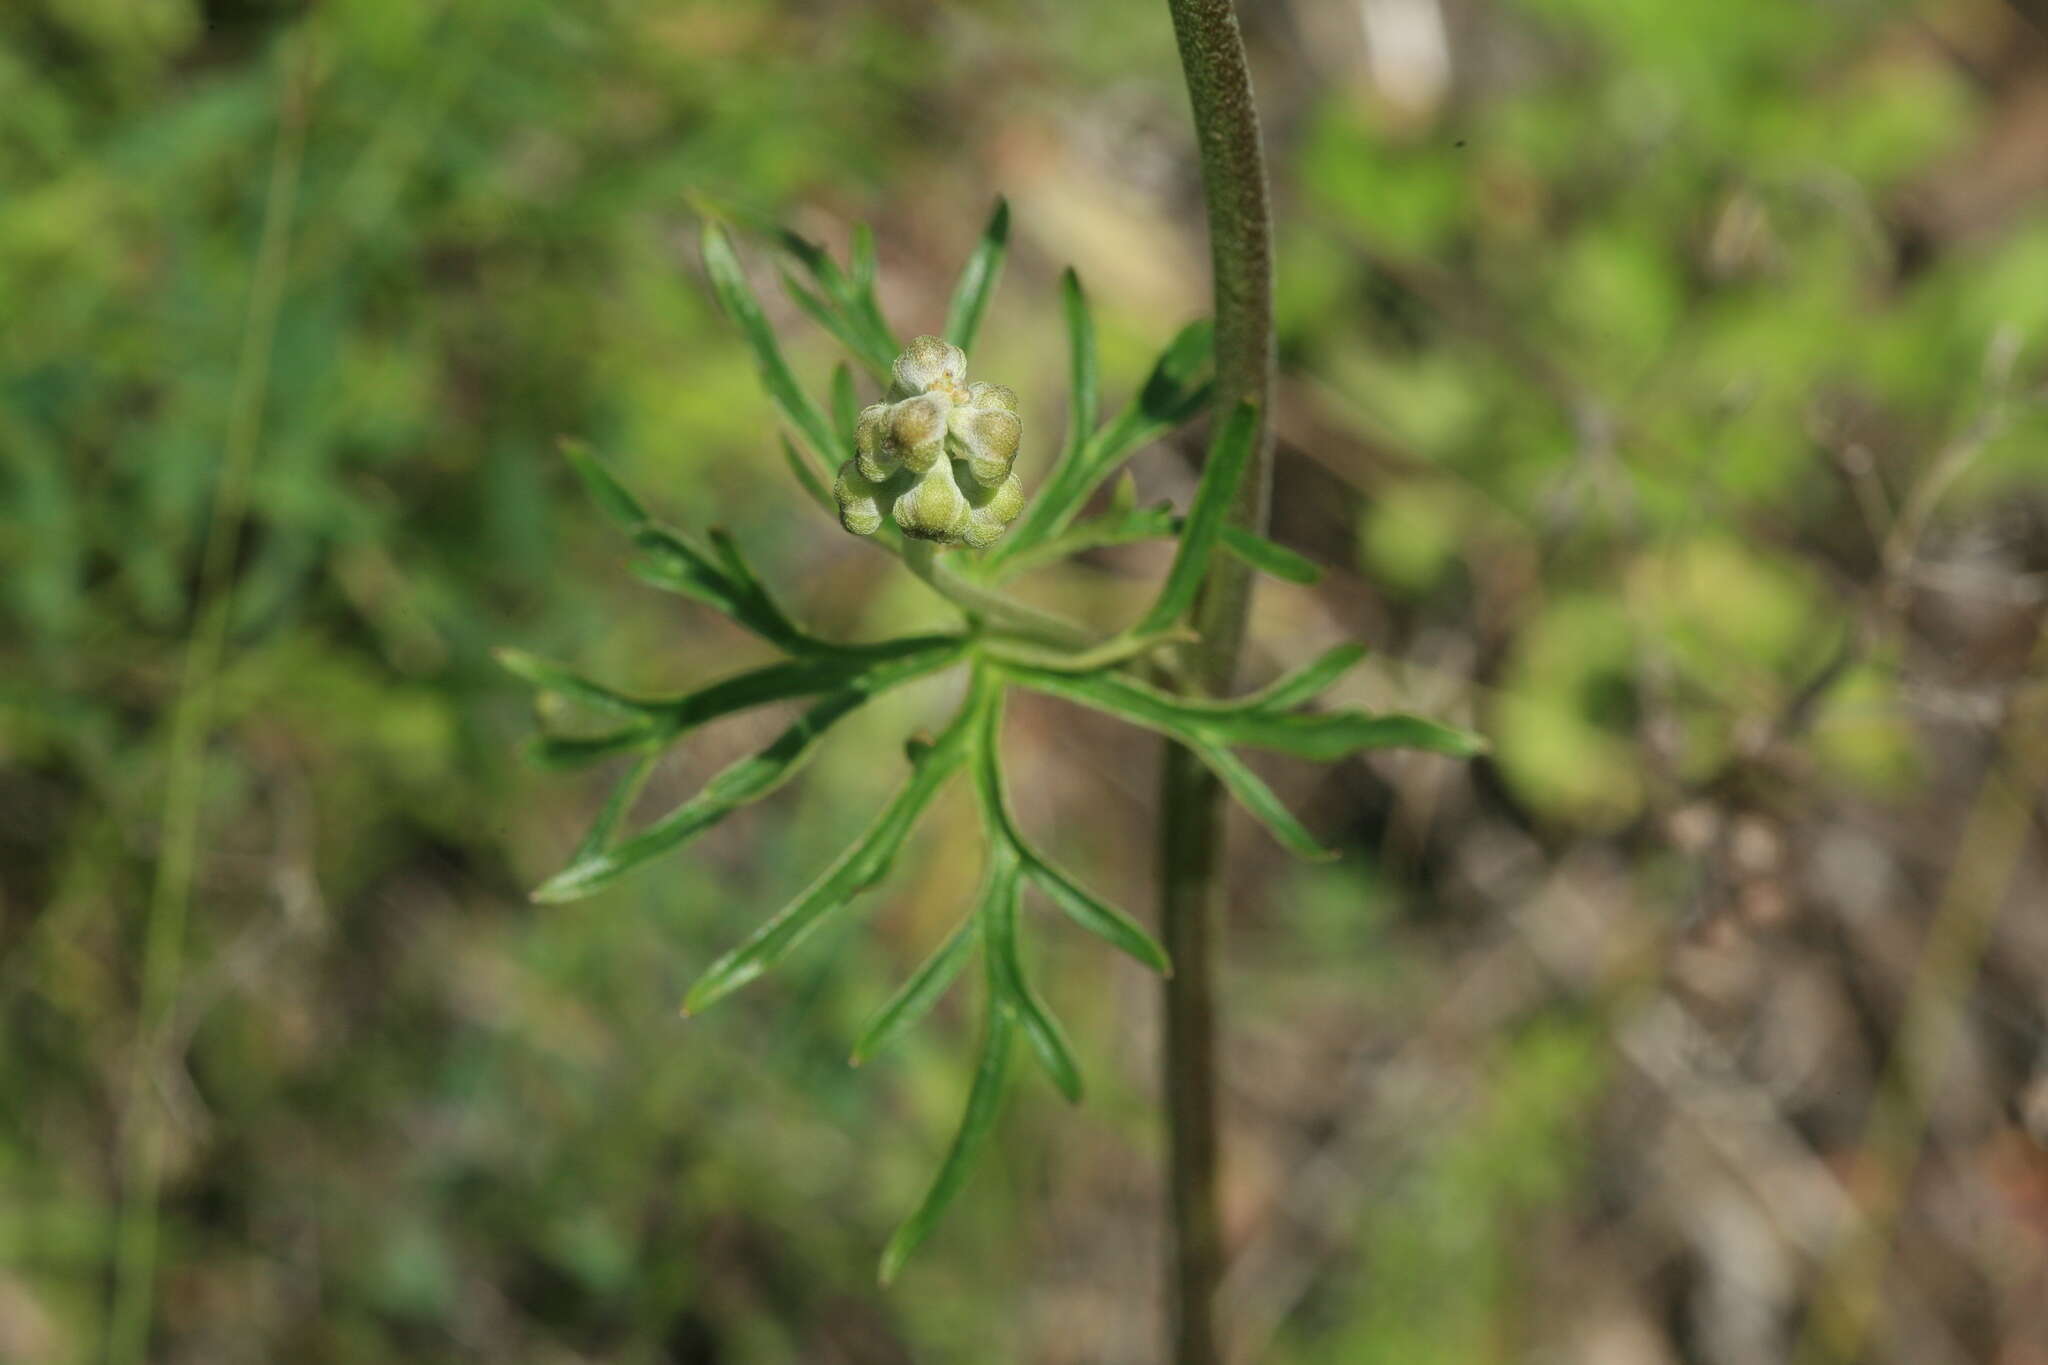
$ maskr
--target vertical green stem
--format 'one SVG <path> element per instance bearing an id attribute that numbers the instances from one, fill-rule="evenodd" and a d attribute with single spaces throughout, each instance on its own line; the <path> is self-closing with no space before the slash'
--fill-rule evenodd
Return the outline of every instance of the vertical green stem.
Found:
<path id="1" fill-rule="evenodd" d="M 181 981 L 185 933 L 197 853 L 206 743 L 213 721 L 214 686 L 229 638 L 235 551 L 259 450 L 272 347 L 288 272 L 291 224 L 305 139 L 311 71 L 311 37 L 303 33 L 283 46 L 284 90 L 224 447 L 199 561 L 194 623 L 171 723 L 163 825 L 146 929 L 138 1036 L 122 1128 L 122 1186 L 106 1347 L 110 1365 L 133 1365 L 147 1358 L 154 1310 L 159 1196 L 165 1158 L 167 1118 L 154 1088 Z"/>
<path id="2" fill-rule="evenodd" d="M 1174 1365 L 1219 1365 L 1221 1352 L 1214 1312 L 1224 1264 L 1218 1198 L 1218 1115 L 1215 1046 L 1215 953 L 1221 890 L 1222 790 L 1214 777 L 1188 750 L 1169 744 L 1163 762 L 1160 841 L 1162 933 L 1175 970 L 1164 986 L 1164 1079 L 1168 1110 L 1173 1250 L 1169 1281 Z M 1250 400 L 1262 417 L 1257 446 L 1231 517 L 1233 524 L 1259 533 L 1265 529 L 1271 482 L 1270 440 L 1264 426 L 1274 372 L 1270 209 L 1257 116 L 1243 41 L 1230 0 L 1168 0 L 1193 111 L 1202 168 L 1212 253 L 1218 415 Z M 1199 639 L 1189 650 L 1191 685 L 1219 693 L 1232 687 L 1247 621 L 1251 572 L 1235 557 L 1218 555 L 1193 613 Z"/>

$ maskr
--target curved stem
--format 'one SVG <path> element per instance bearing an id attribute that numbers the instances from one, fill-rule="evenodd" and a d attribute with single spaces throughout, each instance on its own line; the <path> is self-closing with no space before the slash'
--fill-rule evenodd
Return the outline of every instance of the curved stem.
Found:
<path id="1" fill-rule="evenodd" d="M 1163 764 L 1160 837 L 1162 937 L 1175 971 L 1164 983 L 1164 1081 L 1168 1110 L 1173 1249 L 1169 1280 L 1174 1365 L 1218 1365 L 1222 1356 L 1214 1314 L 1224 1261 L 1217 1191 L 1218 1133 L 1214 987 L 1222 838 L 1222 792 L 1217 779 L 1190 751 L 1169 743 Z M 1202 168 L 1212 255 L 1218 414 L 1249 400 L 1261 415 L 1257 445 L 1231 516 L 1231 524 L 1262 534 L 1267 516 L 1271 475 L 1270 440 L 1265 428 L 1274 371 L 1270 210 L 1258 123 L 1242 36 L 1230 0 L 1168 0 L 1193 113 Z M 1192 615 L 1199 638 L 1187 652 L 1194 687 L 1222 693 L 1233 684 L 1250 604 L 1251 570 L 1232 556 L 1217 555 Z"/>
<path id="2" fill-rule="evenodd" d="M 982 621 L 996 632 L 1064 650 L 1083 648 L 1093 643 L 1088 633 L 1080 626 L 1057 615 L 1032 608 L 964 578 L 939 565 L 932 542 L 905 537 L 902 548 L 903 561 L 913 574 L 972 618 Z"/>

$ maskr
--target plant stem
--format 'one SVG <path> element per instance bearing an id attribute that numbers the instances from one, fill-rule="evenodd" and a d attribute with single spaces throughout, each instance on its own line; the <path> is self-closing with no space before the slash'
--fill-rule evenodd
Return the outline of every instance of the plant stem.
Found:
<path id="1" fill-rule="evenodd" d="M 1218 1365 L 1222 1357 L 1214 1311 L 1224 1263 L 1218 1196 L 1218 1136 L 1214 949 L 1220 911 L 1222 824 L 1221 785 L 1191 752 L 1169 743 L 1163 762 L 1160 836 L 1162 937 L 1175 971 L 1164 983 L 1164 1082 L 1168 1111 L 1173 1254 L 1168 1276 L 1174 1365 Z M 1255 404 L 1261 423 L 1252 461 L 1231 514 L 1232 525 L 1263 533 L 1272 482 L 1270 442 L 1265 426 L 1274 370 L 1270 209 L 1257 116 L 1241 32 L 1230 0 L 1168 0 L 1194 116 L 1211 241 L 1214 298 L 1217 414 L 1230 413 L 1241 400 Z M 1218 554 L 1192 614 L 1199 639 L 1188 650 L 1188 675 L 1193 689 L 1224 693 L 1233 685 L 1248 615 L 1251 573 L 1239 560 Z"/>
<path id="2" fill-rule="evenodd" d="M 933 543 L 906 537 L 902 541 L 902 561 L 916 577 L 969 616 L 982 621 L 995 632 L 1063 650 L 1081 648 L 1093 643 L 1085 630 L 1062 617 L 1032 608 L 957 575 L 938 564 Z"/>

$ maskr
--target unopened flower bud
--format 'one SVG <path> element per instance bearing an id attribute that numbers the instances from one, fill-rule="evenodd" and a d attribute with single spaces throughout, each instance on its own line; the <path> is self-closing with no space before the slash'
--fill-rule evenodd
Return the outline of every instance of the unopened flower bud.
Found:
<path id="1" fill-rule="evenodd" d="M 1011 469 L 1022 437 L 1017 395 L 1009 388 L 984 382 L 965 384 L 965 353 L 936 337 L 916 337 L 893 365 L 889 400 L 863 408 L 856 424 L 854 458 L 841 467 L 833 490 L 845 528 L 856 535 L 872 535 L 887 517 L 907 536 L 926 541 L 982 548 L 994 542 L 1017 516 L 1024 501 L 1022 486 Z"/>

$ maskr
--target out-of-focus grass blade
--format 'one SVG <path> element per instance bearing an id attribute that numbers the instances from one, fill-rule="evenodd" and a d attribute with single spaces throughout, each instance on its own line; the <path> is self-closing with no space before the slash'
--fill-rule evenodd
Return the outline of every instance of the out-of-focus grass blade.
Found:
<path id="1" fill-rule="evenodd" d="M 648 520 L 647 512 L 630 491 L 607 470 L 593 449 L 583 440 L 563 436 L 557 444 L 576 472 L 594 501 L 605 514 L 627 529 L 635 529 Z"/>
<path id="2" fill-rule="evenodd" d="M 1000 842 L 991 847 L 989 883 L 977 914 L 983 921 L 992 981 L 1017 1014 L 1017 1020 L 1059 1090 L 1071 1102 L 1079 1102 L 1083 1092 L 1080 1071 L 1062 1029 L 1033 991 L 1023 969 L 1017 938 L 1018 907 L 1021 895 L 1021 862 L 1014 848 Z"/>
<path id="3" fill-rule="evenodd" d="M 1241 806 L 1264 826 L 1286 850 L 1304 859 L 1321 861 L 1336 858 L 1336 854 L 1322 846 L 1299 822 L 1267 785 L 1247 765 L 1221 746 L 1197 742 L 1191 746 L 1201 761 L 1213 771 Z"/>
<path id="4" fill-rule="evenodd" d="M 950 302 L 944 334 L 946 340 L 970 353 L 989 298 L 1000 274 L 1006 248 L 1009 225 L 1009 211 L 1006 199 L 998 197 L 984 232 L 962 269 Z"/>
<path id="5" fill-rule="evenodd" d="M 950 1148 L 924 1199 L 890 1239 L 879 1262 L 879 1281 L 884 1286 L 891 1284 L 912 1253 L 926 1238 L 959 1191 L 995 1123 L 1007 1077 L 1014 1030 L 1014 1017 L 992 981 L 979 1061 L 961 1121 Z"/>
<path id="6" fill-rule="evenodd" d="M 867 1022 L 851 1052 L 851 1063 L 860 1066 L 923 1017 L 944 994 L 967 961 L 982 932 L 980 916 L 970 913 Z"/>
<path id="7" fill-rule="evenodd" d="M 964 711 L 913 767 L 912 774 L 865 833 L 803 893 L 757 929 L 744 942 L 712 964 L 686 994 L 683 1011 L 693 1015 L 761 975 L 826 917 L 883 878 L 915 822 L 963 757 L 967 718 Z"/>
<path id="8" fill-rule="evenodd" d="M 1175 559 L 1154 606 L 1134 629 L 1133 634 L 1158 633 L 1178 623 L 1191 606 L 1207 572 L 1210 555 L 1218 542 L 1256 443 L 1259 425 L 1257 408 L 1249 403 L 1239 403 L 1212 439 L 1201 478 L 1180 539 Z"/>
<path id="9" fill-rule="evenodd" d="M 878 275 L 875 237 L 871 226 L 861 222 L 851 229 L 849 246 L 850 274 L 855 290 L 862 292 L 872 292 Z"/>
<path id="10" fill-rule="evenodd" d="M 783 356 L 778 341 L 740 267 L 728 238 L 716 222 L 705 222 L 701 245 L 706 269 L 722 308 L 741 330 L 754 352 L 763 387 L 818 460 L 827 461 L 834 447 L 829 422 L 799 384 Z"/>

